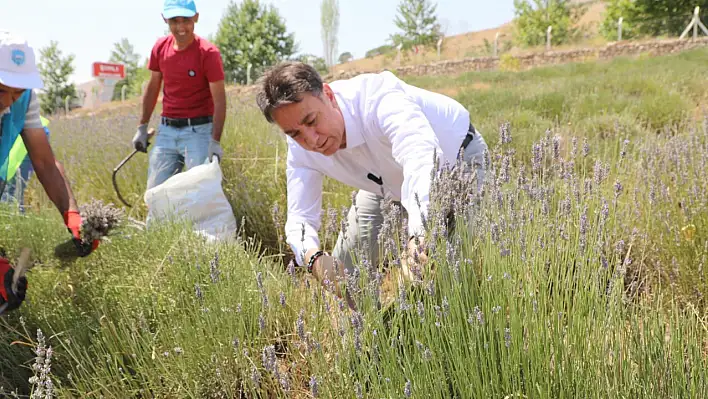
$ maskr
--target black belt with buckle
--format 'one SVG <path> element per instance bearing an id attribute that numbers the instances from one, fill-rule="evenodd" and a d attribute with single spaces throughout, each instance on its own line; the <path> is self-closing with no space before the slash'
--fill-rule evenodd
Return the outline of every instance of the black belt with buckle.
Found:
<path id="1" fill-rule="evenodd" d="M 473 125 L 470 123 L 469 127 L 468 132 L 465 137 L 461 146 L 462 149 L 466 149 L 466 148 L 474 138 L 476 131 Z"/>
<path id="2" fill-rule="evenodd" d="M 214 120 L 212 116 L 202 116 L 204 117 L 186 118 L 174 118 L 162 117 L 161 120 L 162 124 L 167 126 L 179 128 L 187 126 L 195 126 L 210 123 Z"/>

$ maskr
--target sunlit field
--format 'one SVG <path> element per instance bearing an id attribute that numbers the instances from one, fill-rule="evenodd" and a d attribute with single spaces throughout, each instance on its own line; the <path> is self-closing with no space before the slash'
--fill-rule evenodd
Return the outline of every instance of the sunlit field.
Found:
<path id="1" fill-rule="evenodd" d="M 59 397 L 202 398 L 206 397 L 447 398 L 696 398 L 708 396 L 708 108 L 707 49 L 658 58 L 618 59 L 611 62 L 564 65 L 521 72 L 474 72 L 455 77 L 404 78 L 411 83 L 453 96 L 466 106 L 491 149 L 483 196 L 474 192 L 475 182 L 460 178 L 457 170 L 436 177 L 428 228 L 432 269 L 421 270 L 414 282 L 400 283 L 402 209 L 387 203 L 385 235 L 386 267 L 364 263 L 346 285 L 360 306 L 355 313 L 291 262 L 292 256 L 282 238 L 285 219 L 285 140 L 257 111 L 253 98 L 231 96 L 224 137 L 223 186 L 240 227 L 238 243 L 211 245 L 192 233 L 186 222 L 143 229 L 147 156 L 138 153 L 119 173 L 118 186 L 134 207 L 126 208 L 121 226 L 91 256 L 67 263 L 55 257 L 54 248 L 71 237 L 35 179 L 28 194 L 31 207 L 23 216 L 8 206 L 0 207 L 1 246 L 13 262 L 23 247 L 30 247 L 35 267 L 28 273 L 29 291 L 23 307 L 0 319 L 0 385 L 8 396 L 52 393 Z M 98 199 L 120 206 L 111 182 L 111 170 L 128 154 L 140 111 L 137 107 L 100 116 L 51 120 L 51 141 L 70 178 L 79 204 Z M 326 180 L 321 237 L 330 251 L 351 201 L 352 188 Z M 450 236 L 443 217 L 450 209 L 458 216 Z"/>

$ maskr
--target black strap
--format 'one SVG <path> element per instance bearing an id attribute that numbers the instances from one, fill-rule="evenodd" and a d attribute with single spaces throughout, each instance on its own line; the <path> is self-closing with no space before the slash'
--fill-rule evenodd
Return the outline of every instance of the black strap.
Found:
<path id="1" fill-rule="evenodd" d="M 212 122 L 214 118 L 211 116 L 201 116 L 203 117 L 187 118 L 176 118 L 162 117 L 162 123 L 167 126 L 179 127 L 190 126 L 195 126 Z"/>
<path id="2" fill-rule="evenodd" d="M 474 138 L 476 131 L 476 130 L 472 124 L 470 123 L 469 127 L 468 132 L 463 141 L 461 147 L 462 149 L 466 149 L 467 147 Z"/>

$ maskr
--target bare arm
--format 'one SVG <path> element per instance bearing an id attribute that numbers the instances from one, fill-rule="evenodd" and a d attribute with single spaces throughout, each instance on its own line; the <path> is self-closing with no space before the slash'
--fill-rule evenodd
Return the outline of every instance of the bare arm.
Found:
<path id="1" fill-rule="evenodd" d="M 226 114 L 226 104 L 225 85 L 223 80 L 210 83 L 210 89 L 213 99 L 214 106 L 213 125 L 213 129 L 212 138 L 216 141 L 220 141 L 223 130 Z"/>
<path id="2" fill-rule="evenodd" d="M 142 116 L 139 124 L 147 124 L 151 117 L 157 102 L 162 83 L 162 72 L 151 71 L 151 76 L 142 100 Z"/>
<path id="3" fill-rule="evenodd" d="M 55 205 L 62 215 L 68 210 L 79 211 L 69 184 L 64 175 L 63 168 L 55 158 L 43 128 L 25 128 L 22 133 L 22 138 L 36 174 L 44 189 L 50 199 Z"/>

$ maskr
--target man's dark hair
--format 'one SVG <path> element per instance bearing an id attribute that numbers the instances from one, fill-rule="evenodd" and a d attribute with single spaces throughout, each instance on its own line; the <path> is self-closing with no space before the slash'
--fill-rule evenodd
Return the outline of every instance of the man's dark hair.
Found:
<path id="1" fill-rule="evenodd" d="M 303 94 L 309 93 L 317 97 L 323 92 L 323 81 L 319 73 L 311 66 L 305 63 L 287 61 L 289 62 L 283 62 L 267 70 L 257 81 L 258 89 L 256 96 L 256 101 L 261 111 L 269 123 L 273 123 L 272 112 L 279 107 L 285 105 L 301 101 Z"/>

